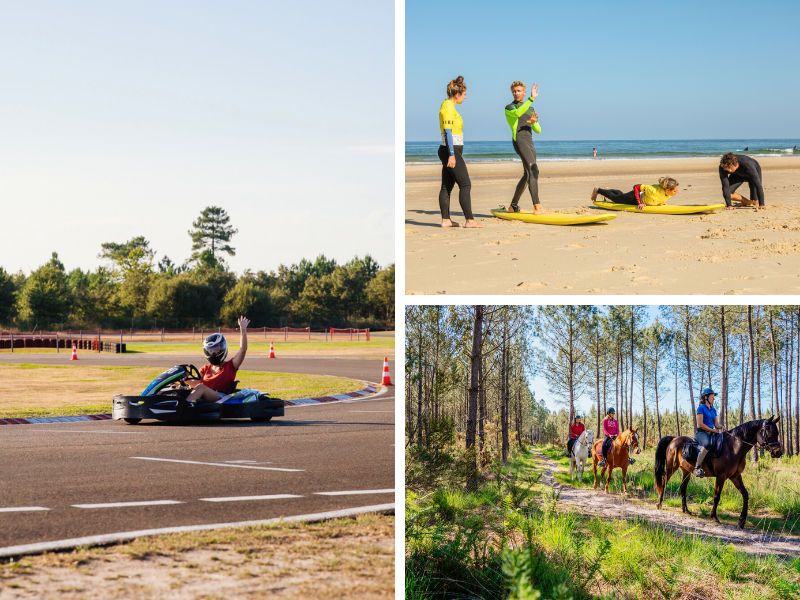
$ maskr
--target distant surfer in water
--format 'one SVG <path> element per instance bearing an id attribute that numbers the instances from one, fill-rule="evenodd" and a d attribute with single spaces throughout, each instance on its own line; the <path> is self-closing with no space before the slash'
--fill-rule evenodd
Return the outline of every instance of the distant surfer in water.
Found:
<path id="1" fill-rule="evenodd" d="M 511 85 L 511 91 L 515 101 L 505 107 L 505 115 L 512 132 L 512 145 L 522 161 L 524 172 L 516 188 L 511 204 L 508 208 L 508 212 L 521 212 L 518 203 L 527 185 L 530 192 L 533 204 L 534 214 L 549 214 L 550 212 L 541 206 L 539 199 L 538 186 L 539 169 L 536 163 L 536 153 L 532 138 L 532 131 L 541 132 L 537 114 L 532 107 L 533 102 L 538 96 L 538 86 L 534 82 L 529 99 L 525 100 L 526 86 L 522 81 L 514 81 Z"/>
<path id="2" fill-rule="evenodd" d="M 596 158 L 597 154 L 596 148 L 593 148 L 593 158 Z"/>
<path id="3" fill-rule="evenodd" d="M 726 210 L 733 210 L 732 200 L 740 202 L 742 206 L 754 206 L 758 205 L 758 209 L 765 209 L 764 193 L 762 183 L 762 174 L 760 165 L 756 160 L 745 155 L 739 155 L 729 152 L 722 156 L 719 168 L 719 174 L 722 187 L 722 191 L 726 206 Z M 744 182 L 748 183 L 750 191 L 750 199 L 744 198 L 736 191 Z"/>
<path id="4" fill-rule="evenodd" d="M 664 206 L 668 205 L 667 200 L 676 195 L 679 190 L 679 183 L 674 179 L 670 177 L 661 177 L 657 185 L 635 185 L 632 191 L 624 193 L 622 191 L 614 189 L 604 189 L 595 187 L 591 195 L 591 200 L 596 202 L 598 194 L 603 196 L 609 201 L 615 203 L 637 205 L 638 210 L 643 210 L 645 206 Z"/>
<path id="5" fill-rule="evenodd" d="M 471 183 L 466 165 L 462 156 L 463 150 L 463 121 L 455 106 L 462 103 L 466 96 L 467 88 L 463 81 L 463 77 L 459 76 L 447 85 L 448 98 L 441 104 L 439 114 L 439 122 L 442 141 L 438 151 L 438 155 L 442 163 L 442 183 L 439 195 L 439 202 L 442 219 L 441 227 L 458 227 L 459 225 L 451 220 L 449 211 L 451 191 L 457 183 L 459 187 L 459 201 L 466 220 L 465 227 L 472 228 L 484 228 L 484 224 L 475 221 L 471 209 Z"/>
<path id="6" fill-rule="evenodd" d="M 749 147 L 750 146 L 746 147 L 743 151 L 749 151 Z"/>

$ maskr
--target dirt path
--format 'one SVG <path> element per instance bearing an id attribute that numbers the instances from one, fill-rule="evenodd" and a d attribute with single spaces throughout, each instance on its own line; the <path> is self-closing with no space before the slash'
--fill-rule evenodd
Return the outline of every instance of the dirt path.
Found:
<path id="1" fill-rule="evenodd" d="M 606 518 L 630 518 L 641 517 L 658 524 L 680 535 L 696 535 L 735 544 L 740 549 L 749 553 L 789 554 L 800 553 L 800 537 L 774 534 L 767 534 L 751 529 L 741 530 L 733 526 L 715 523 L 709 519 L 689 516 L 668 507 L 661 510 L 634 502 L 618 493 L 607 493 L 603 491 L 562 485 L 555 480 L 554 472 L 559 471 L 559 467 L 545 455 L 534 449 L 535 458 L 545 465 L 542 483 L 560 492 L 559 504 L 567 505 L 584 514 Z M 592 476 L 587 460 L 587 472 Z"/>

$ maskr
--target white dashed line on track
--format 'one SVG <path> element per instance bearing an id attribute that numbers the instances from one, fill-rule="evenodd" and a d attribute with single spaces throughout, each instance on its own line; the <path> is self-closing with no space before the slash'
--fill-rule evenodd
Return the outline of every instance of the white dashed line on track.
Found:
<path id="1" fill-rule="evenodd" d="M 9 507 L 7 508 L 0 508 L 0 512 L 17 512 L 38 511 L 46 511 L 51 509 L 43 507 Z"/>
<path id="2" fill-rule="evenodd" d="M 235 497 L 204 498 L 200 498 L 201 501 L 214 502 L 229 502 L 238 501 L 261 500 L 269 500 L 295 498 L 300 498 L 303 496 L 287 494 L 279 494 L 277 495 L 251 496 Z"/>
<path id="3" fill-rule="evenodd" d="M 183 502 L 172 500 L 161 500 L 159 501 L 150 501 L 128 502 L 107 503 L 101 504 L 82 504 L 72 505 L 73 507 L 86 509 L 103 508 L 133 507 L 144 506 L 166 505 L 177 504 L 182 504 Z"/>
<path id="4" fill-rule="evenodd" d="M 52 433 L 84 433 L 117 434 L 135 434 L 140 435 L 145 434 L 148 432 L 140 431 L 108 431 L 102 430 L 98 431 L 86 430 L 72 430 L 50 429 L 39 430 L 33 429 L 28 429 L 27 431 L 45 432 Z"/>
<path id="5" fill-rule="evenodd" d="M 380 490 L 363 490 L 347 491 L 325 492 L 316 492 L 315 495 L 333 496 L 340 495 L 348 495 L 371 494 L 393 493 L 396 491 L 393 489 L 382 489 Z"/>
<path id="6" fill-rule="evenodd" d="M 250 465 L 213 462 L 204 462 L 183 460 L 159 458 L 147 457 L 129 457 L 133 459 L 167 462 L 186 464 L 205 465 L 220 467 L 239 468 L 265 470 L 291 472 L 305 472 L 301 469 L 295 469 L 271 467 L 265 467 Z"/>

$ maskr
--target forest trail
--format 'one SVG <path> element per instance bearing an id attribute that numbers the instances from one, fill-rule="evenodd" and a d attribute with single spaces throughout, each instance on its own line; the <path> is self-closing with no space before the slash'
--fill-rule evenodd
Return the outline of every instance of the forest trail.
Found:
<path id="1" fill-rule="evenodd" d="M 559 505 L 568 505 L 583 515 L 614 519 L 629 519 L 640 517 L 657 524 L 679 535 L 695 535 L 734 544 L 738 549 L 751 554 L 800 554 L 800 537 L 774 534 L 767 534 L 751 529 L 741 530 L 733 526 L 716 523 L 707 518 L 687 516 L 673 508 L 666 507 L 661 510 L 626 499 L 621 493 L 607 493 L 599 489 L 577 488 L 561 484 L 555 480 L 554 473 L 560 470 L 558 466 L 546 456 L 537 450 L 533 449 L 534 458 L 545 465 L 542 483 L 559 492 Z M 594 477 L 588 460 L 585 474 Z"/>

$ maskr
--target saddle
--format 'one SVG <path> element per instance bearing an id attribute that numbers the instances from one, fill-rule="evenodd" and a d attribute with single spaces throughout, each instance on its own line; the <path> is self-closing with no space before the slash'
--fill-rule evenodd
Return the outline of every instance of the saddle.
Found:
<path id="1" fill-rule="evenodd" d="M 706 463 L 712 475 L 714 475 L 712 466 L 708 459 L 713 459 L 719 457 L 722 453 L 723 449 L 724 437 L 723 433 L 709 434 L 712 439 L 711 447 L 706 456 Z M 700 447 L 699 443 L 694 439 L 683 445 L 682 458 L 691 464 L 695 465 L 698 455 Z"/>

